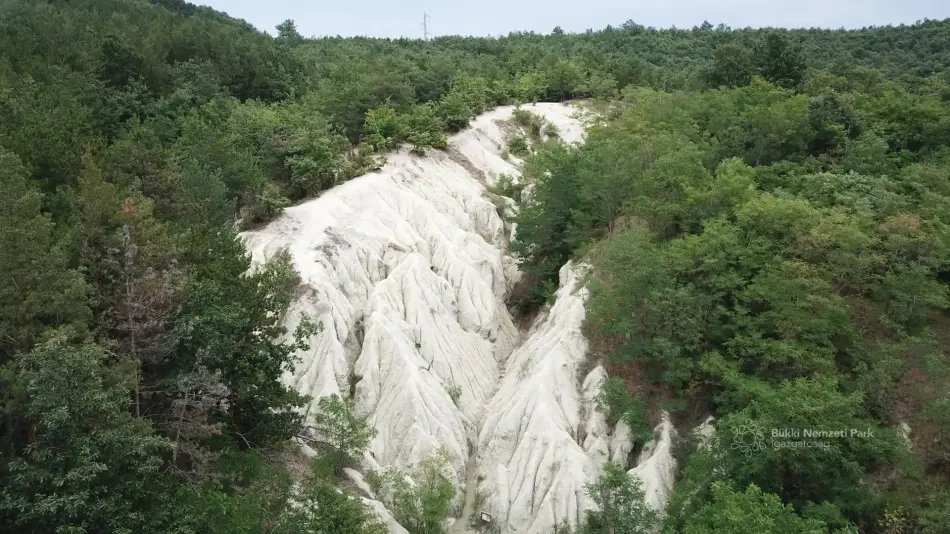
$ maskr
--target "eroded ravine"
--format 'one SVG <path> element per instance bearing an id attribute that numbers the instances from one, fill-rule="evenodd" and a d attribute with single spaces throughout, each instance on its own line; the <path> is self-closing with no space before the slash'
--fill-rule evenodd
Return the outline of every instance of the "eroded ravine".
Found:
<path id="1" fill-rule="evenodd" d="M 295 388 L 315 398 L 332 394 L 351 395 L 378 431 L 364 460 L 363 469 L 391 466 L 412 469 L 435 447 L 446 445 L 462 496 L 463 517 L 455 523 L 455 532 L 466 532 L 469 514 L 490 513 L 501 532 L 547 532 L 558 519 L 575 522 L 588 505 L 583 485 L 597 477 L 604 460 L 625 455 L 622 432 L 611 435 L 603 418 L 591 408 L 603 369 L 581 376 L 587 347 L 581 331 L 585 296 L 583 267 L 565 266 L 556 304 L 537 319 L 529 332 L 519 332 L 504 302 L 518 274 L 515 262 L 507 253 L 509 231 L 485 193 L 484 183 L 504 174 L 517 175 L 516 165 L 503 158 L 504 124 L 513 108 L 498 108 L 477 118 L 471 127 L 451 138 L 449 152 L 431 151 L 421 157 L 402 152 L 391 154 L 382 170 L 351 180 L 306 203 L 288 209 L 277 220 L 243 237 L 257 262 L 288 249 L 301 279 L 301 291 L 286 320 L 291 331 L 304 316 L 322 324 L 294 372 L 285 377 Z M 570 105 L 541 104 L 526 107 L 555 125 L 565 142 L 580 142 L 584 132 Z"/>

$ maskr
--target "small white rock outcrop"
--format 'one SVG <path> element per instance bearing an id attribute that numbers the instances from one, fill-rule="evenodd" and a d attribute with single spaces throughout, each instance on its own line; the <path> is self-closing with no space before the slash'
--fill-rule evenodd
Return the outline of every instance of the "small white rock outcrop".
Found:
<path id="1" fill-rule="evenodd" d="M 661 423 L 655 427 L 655 438 L 644 446 L 636 467 L 630 470 L 628 474 L 635 476 L 641 480 L 646 502 L 654 508 L 661 511 L 665 510 L 668 499 L 672 491 L 675 479 L 676 463 L 672 453 L 673 441 L 676 437 L 676 432 L 670 420 L 669 414 L 664 411 L 661 415 Z"/>

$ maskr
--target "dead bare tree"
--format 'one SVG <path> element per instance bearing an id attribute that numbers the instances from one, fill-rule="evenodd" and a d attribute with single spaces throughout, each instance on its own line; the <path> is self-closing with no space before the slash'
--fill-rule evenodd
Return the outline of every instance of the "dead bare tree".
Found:
<path id="1" fill-rule="evenodd" d="M 141 416 L 141 386 L 143 378 L 142 368 L 160 362 L 169 355 L 177 343 L 177 337 L 171 325 L 177 306 L 177 296 L 180 291 L 182 274 L 173 263 L 159 270 L 149 266 L 138 266 L 136 262 L 138 249 L 133 239 L 131 225 L 127 224 L 123 227 L 122 249 L 110 251 L 114 257 L 121 256 L 114 261 L 119 275 L 120 292 L 113 304 L 104 312 L 103 323 L 111 332 L 120 353 L 128 355 L 136 363 L 135 398 L 135 416 Z"/>
<path id="2" fill-rule="evenodd" d="M 202 440 L 221 433 L 221 424 L 213 422 L 212 414 L 220 408 L 221 402 L 228 396 L 228 390 L 221 382 L 219 373 L 211 371 L 201 363 L 201 355 L 197 356 L 192 371 L 176 375 L 173 390 L 165 392 L 171 396 L 170 409 L 165 411 L 158 424 L 173 441 L 173 451 L 169 468 L 186 477 L 196 479 L 205 475 L 205 466 L 217 456 L 201 445 Z"/>

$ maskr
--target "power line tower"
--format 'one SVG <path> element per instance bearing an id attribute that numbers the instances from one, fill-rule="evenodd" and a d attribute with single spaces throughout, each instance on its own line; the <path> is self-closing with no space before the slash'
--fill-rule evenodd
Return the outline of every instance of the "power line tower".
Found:
<path id="1" fill-rule="evenodd" d="M 423 29 L 423 38 L 424 40 L 428 40 L 430 34 L 429 33 L 427 28 L 428 28 L 427 24 L 428 22 L 431 18 L 425 12 L 424 14 L 423 21 L 421 25 Z"/>

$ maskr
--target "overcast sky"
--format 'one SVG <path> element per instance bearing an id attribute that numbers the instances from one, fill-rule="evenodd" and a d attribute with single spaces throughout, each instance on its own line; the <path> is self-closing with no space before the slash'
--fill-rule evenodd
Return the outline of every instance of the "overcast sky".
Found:
<path id="1" fill-rule="evenodd" d="M 950 0 L 438 0 L 192 0 L 246 20 L 260 29 L 274 34 L 276 25 L 289 18 L 295 20 L 300 33 L 306 36 L 340 35 L 344 36 L 363 35 L 383 37 L 421 37 L 423 13 L 430 15 L 429 30 L 432 35 L 496 35 L 516 31 L 550 32 L 557 25 L 569 32 L 581 32 L 589 28 L 598 29 L 632 20 L 644 26 L 690 28 L 707 20 L 713 24 L 724 23 L 734 28 L 775 26 L 788 27 L 859 28 L 864 26 L 909 23 L 926 18 L 935 19 L 950 18 Z"/>

